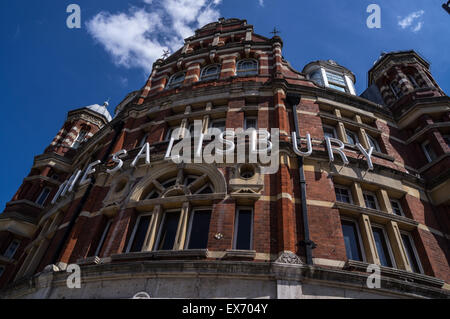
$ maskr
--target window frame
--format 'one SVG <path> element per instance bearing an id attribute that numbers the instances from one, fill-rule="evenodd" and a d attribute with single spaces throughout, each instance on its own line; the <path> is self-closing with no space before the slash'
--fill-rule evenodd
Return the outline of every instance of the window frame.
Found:
<path id="1" fill-rule="evenodd" d="M 327 80 L 328 86 L 328 88 L 345 93 L 350 93 L 350 89 L 348 87 L 347 82 L 345 76 L 345 74 L 340 73 L 326 69 L 325 70 L 325 75 Z M 329 74 L 341 77 L 344 83 L 344 84 L 341 83 L 333 79 L 330 79 L 328 75 Z M 339 88 L 345 89 L 342 91 L 338 89 Z M 339 87 L 337 88 L 334 87 Z"/>
<path id="2" fill-rule="evenodd" d="M 211 216 L 210 217 L 210 223 L 208 231 L 208 238 L 209 236 L 209 232 L 211 228 L 211 223 L 213 210 L 212 207 L 197 207 L 192 209 L 189 215 L 188 230 L 187 228 L 185 241 L 183 249 L 186 250 L 191 250 L 189 249 L 188 249 L 191 238 L 192 227 L 195 214 L 198 211 L 209 211 Z M 207 244 L 208 245 L 209 240 L 208 239 Z M 207 249 L 207 247 L 206 248 L 203 249 Z"/>
<path id="3" fill-rule="evenodd" d="M 347 142 L 347 144 L 356 146 L 359 142 L 360 143 L 358 135 L 356 132 L 349 129 L 345 129 L 346 136 Z M 351 143 L 350 144 L 348 136 L 351 135 L 352 135 L 355 142 L 356 143 Z"/>
<path id="4" fill-rule="evenodd" d="M 51 193 L 52 189 L 49 187 L 47 186 L 43 188 L 39 195 L 36 199 L 35 203 L 40 206 L 43 207 L 48 199 Z M 48 192 L 44 199 L 43 198 L 42 203 L 39 203 L 39 201 L 43 195 L 45 190 L 48 190 Z"/>
<path id="5" fill-rule="evenodd" d="M 136 220 L 133 230 L 128 243 L 126 251 L 127 253 L 131 253 L 131 249 L 133 245 L 134 239 L 135 241 L 135 236 L 140 223 L 141 218 L 147 216 L 152 216 L 150 220 L 149 225 L 151 224 L 152 220 L 154 217 L 154 213 L 152 212 L 149 212 L 140 214 L 139 215 Z M 144 240 L 144 244 L 143 247 L 144 247 L 149 235 L 149 230 L 148 228 L 146 236 Z M 141 252 L 143 251 L 141 247 Z"/>
<path id="6" fill-rule="evenodd" d="M 338 188 L 343 189 L 348 191 L 349 195 L 350 202 L 346 204 L 354 204 L 353 201 L 353 195 L 350 187 L 349 187 L 342 185 L 338 184 L 334 184 L 335 192 L 336 194 L 336 188 Z M 340 203 L 347 203 L 345 202 L 338 201 L 337 196 L 336 197 L 336 201 Z"/>
<path id="7" fill-rule="evenodd" d="M 176 238 L 178 234 L 178 230 L 181 220 L 183 214 L 182 213 L 182 208 L 178 208 L 176 209 L 172 209 L 163 211 L 161 220 L 158 226 L 157 237 L 156 235 L 154 246 L 151 251 L 162 251 L 157 247 L 159 247 L 161 238 L 161 234 L 163 226 L 167 216 L 167 214 L 175 213 L 179 213 L 179 217 L 178 221 L 176 235 L 175 233 L 174 245 L 175 247 L 176 239 Z M 174 246 L 173 248 L 169 250 L 174 250 Z"/>
<path id="8" fill-rule="evenodd" d="M 242 59 L 236 62 L 236 74 L 238 77 L 242 77 L 257 76 L 259 72 L 259 64 L 257 60 L 255 59 Z M 247 61 L 251 61 L 254 62 L 255 66 L 256 67 L 251 69 L 241 70 L 239 69 L 241 64 L 242 64 Z"/>
<path id="9" fill-rule="evenodd" d="M 99 242 L 96 249 L 94 256 L 99 256 L 99 254 L 100 254 L 106 239 L 106 237 L 110 230 L 112 223 L 112 219 L 108 219 Z"/>
<path id="10" fill-rule="evenodd" d="M 325 128 L 332 129 L 333 131 L 334 138 L 333 136 L 333 138 L 337 139 L 338 137 L 336 129 L 336 127 L 330 125 L 324 124 L 323 123 L 322 127 L 324 134 L 324 138 L 326 138 L 327 137 L 325 133 Z"/>
<path id="11" fill-rule="evenodd" d="M 206 81 L 215 80 L 219 79 L 221 71 L 221 64 L 211 64 L 202 68 L 202 70 L 200 76 L 200 81 Z M 212 67 L 217 67 L 217 71 L 215 74 L 211 75 L 205 75 L 205 72 L 209 69 L 214 68 Z M 203 77 L 207 77 L 206 79 Z"/>
<path id="12" fill-rule="evenodd" d="M 171 89 L 176 88 L 181 86 L 186 78 L 186 71 L 181 71 L 174 74 L 170 77 L 168 83 L 167 81 L 166 89 Z M 183 74 L 183 80 L 182 80 L 179 82 L 177 82 L 173 83 L 173 79 L 182 74 Z"/>
<path id="13" fill-rule="evenodd" d="M 414 240 L 410 232 L 400 230 L 401 235 L 406 235 L 408 238 L 413 251 L 414 256 L 413 256 L 416 260 L 417 264 L 419 268 L 419 272 L 420 274 L 424 274 L 424 272 L 419 255 L 416 248 Z M 404 245 L 403 240 L 402 238 L 402 245 Z M 406 252 L 406 246 L 405 248 L 405 254 Z M 408 262 L 410 263 L 409 259 Z M 407 255 L 406 257 L 408 258 Z"/>
<path id="14" fill-rule="evenodd" d="M 236 246 L 237 246 L 238 227 L 239 225 L 239 217 L 240 211 L 248 210 L 251 211 L 251 216 L 250 237 L 250 243 L 248 251 L 250 251 L 254 249 L 253 241 L 254 221 L 254 209 L 253 207 L 245 206 L 240 206 L 236 207 L 234 226 L 233 239 L 233 250 L 237 250 Z"/>
<path id="15" fill-rule="evenodd" d="M 366 195 L 368 195 L 373 196 L 373 197 L 375 201 L 375 206 L 376 206 L 375 210 L 380 210 L 380 206 L 378 202 L 378 198 L 375 193 L 371 191 L 367 191 L 363 190 L 363 195 L 364 203 L 366 207 L 366 208 L 370 209 L 374 209 L 375 208 L 367 207 L 365 196 Z"/>
<path id="16" fill-rule="evenodd" d="M 356 227 L 356 230 L 360 248 L 361 252 L 361 256 L 363 260 L 363 262 L 366 262 L 367 261 L 365 251 L 364 242 L 363 242 L 361 233 L 358 221 L 352 218 L 344 216 L 340 216 L 341 222 L 341 230 L 342 228 L 342 220 L 346 220 L 345 221 L 354 223 Z M 345 247 L 345 242 L 344 245 Z"/>
<path id="17" fill-rule="evenodd" d="M 438 157 L 429 140 L 425 140 L 425 141 L 421 143 L 421 147 L 429 163 L 430 163 L 436 160 Z M 430 146 L 436 158 L 432 159 L 427 149 L 426 148 L 427 145 L 431 145 Z"/>
<path id="18" fill-rule="evenodd" d="M 391 90 L 394 94 L 395 98 L 400 99 L 403 95 L 401 88 L 398 85 L 397 83 L 393 82 L 392 81 L 389 85 L 389 86 Z M 399 91 L 396 91 L 397 90 Z"/>
<path id="19" fill-rule="evenodd" d="M 384 237 L 388 251 L 389 257 L 391 259 L 392 267 L 398 269 L 396 262 L 395 257 L 392 250 L 390 239 L 384 226 L 380 224 L 375 223 L 371 223 L 371 227 L 370 231 L 374 232 L 373 231 L 373 228 L 377 228 L 382 230 L 382 233 Z M 375 236 L 372 234 L 374 241 L 375 243 Z M 390 268 L 391 267 L 381 265 L 382 267 L 386 267 Z M 378 249 L 377 251 L 378 256 L 379 254 Z M 375 244 L 375 250 L 376 248 L 377 250 L 376 246 Z"/>
<path id="20" fill-rule="evenodd" d="M 371 141 L 374 145 L 374 150 L 376 152 L 382 153 L 381 152 L 381 148 L 376 138 L 372 136 L 371 135 L 366 133 L 367 139 L 369 143 L 369 146 L 372 146 L 373 146 L 373 145 L 371 145 Z"/>
<path id="21" fill-rule="evenodd" d="M 252 120 L 254 120 L 256 125 L 257 126 L 253 129 L 257 130 L 259 129 L 258 126 L 258 117 L 256 116 L 245 116 L 244 121 L 244 130 L 250 129 L 249 128 L 247 122 L 247 121 Z"/>
<path id="22" fill-rule="evenodd" d="M 17 239 L 13 239 L 8 246 L 4 252 L 3 256 L 9 260 L 13 260 L 14 259 L 14 255 L 16 254 L 19 247 L 20 247 L 21 241 L 22 240 Z M 13 243 L 17 243 L 17 245 L 13 251 L 9 256 L 6 254 L 11 247 Z"/>
<path id="23" fill-rule="evenodd" d="M 401 201 L 397 199 L 392 199 L 390 198 L 389 200 L 392 208 L 393 214 L 399 216 L 405 216 L 402 205 L 401 206 Z M 392 205 L 393 202 L 397 204 L 400 210 L 400 215 L 396 214 L 394 211 L 394 209 Z"/>

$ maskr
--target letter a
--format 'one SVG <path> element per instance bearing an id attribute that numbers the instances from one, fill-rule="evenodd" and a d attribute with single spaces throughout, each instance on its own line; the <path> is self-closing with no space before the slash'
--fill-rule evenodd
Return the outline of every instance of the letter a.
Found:
<path id="1" fill-rule="evenodd" d="M 69 13 L 73 13 L 67 17 L 66 24 L 69 29 L 71 29 L 75 28 L 80 29 L 81 27 L 81 10 L 79 5 L 75 4 L 71 4 L 67 7 L 66 12 Z"/>
<path id="2" fill-rule="evenodd" d="M 377 28 L 381 28 L 381 9 L 379 5 L 375 4 L 370 4 L 367 8 L 367 13 L 372 13 L 367 19 L 366 23 L 368 28 L 370 29 Z"/>

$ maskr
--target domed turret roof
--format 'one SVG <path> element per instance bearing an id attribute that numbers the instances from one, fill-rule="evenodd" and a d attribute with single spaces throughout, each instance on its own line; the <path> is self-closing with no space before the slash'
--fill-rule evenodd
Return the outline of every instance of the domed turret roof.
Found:
<path id="1" fill-rule="evenodd" d="M 106 101 L 105 104 L 101 106 L 102 105 L 95 104 L 88 106 L 84 107 L 99 114 L 105 117 L 108 121 L 109 123 L 112 119 L 112 118 L 108 110 L 107 109 L 108 104 Z"/>

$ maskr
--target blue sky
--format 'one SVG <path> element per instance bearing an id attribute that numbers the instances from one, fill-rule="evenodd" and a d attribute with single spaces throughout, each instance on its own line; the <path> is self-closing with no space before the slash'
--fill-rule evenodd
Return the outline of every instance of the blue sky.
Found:
<path id="1" fill-rule="evenodd" d="M 110 99 L 110 112 L 131 91 L 141 88 L 151 70 L 151 64 L 167 47 L 173 51 L 180 47 L 183 38 L 189 36 L 199 26 L 219 17 L 231 17 L 242 18 L 254 25 L 256 33 L 271 37 L 270 31 L 275 27 L 280 30 L 284 43 L 283 55 L 299 71 L 310 61 L 322 59 L 333 59 L 353 71 L 357 78 L 356 87 L 359 95 L 366 88 L 368 71 L 381 52 L 415 49 L 430 62 L 433 75 L 444 91 L 450 93 L 450 65 L 449 61 L 450 41 L 450 16 L 440 7 L 444 0 L 316 0 L 312 1 L 288 0 L 138 0 L 129 1 L 117 0 L 43 0 L 39 1 L 1 0 L 0 5 L 0 30 L 2 43 L 0 53 L 0 103 L 3 115 L 0 119 L 0 144 L 3 150 L 0 160 L 0 211 L 4 208 L 29 172 L 34 156 L 42 153 L 61 127 L 69 110 Z M 66 8 L 73 2 L 81 7 L 82 29 L 68 29 Z M 381 7 L 381 29 L 368 29 L 366 7 L 374 2 Z"/>

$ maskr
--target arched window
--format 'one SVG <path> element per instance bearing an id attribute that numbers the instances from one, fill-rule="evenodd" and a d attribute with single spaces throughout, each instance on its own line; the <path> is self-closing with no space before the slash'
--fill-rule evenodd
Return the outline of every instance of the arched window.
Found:
<path id="1" fill-rule="evenodd" d="M 180 72 L 173 75 L 172 76 L 169 80 L 168 84 L 167 85 L 167 89 L 169 89 L 181 86 L 185 78 L 185 72 Z"/>
<path id="2" fill-rule="evenodd" d="M 192 168 L 178 168 L 165 172 L 159 177 L 153 178 L 140 195 L 139 200 L 149 209 L 137 217 L 127 249 L 128 252 L 167 250 L 202 249 L 207 249 L 212 208 L 211 196 L 217 195 L 215 186 L 209 175 Z M 190 202 L 185 202 L 188 197 Z"/>
<path id="3" fill-rule="evenodd" d="M 311 78 L 309 79 L 322 86 L 324 85 L 322 73 L 321 69 L 317 69 L 311 73 L 309 77 Z"/>
<path id="4" fill-rule="evenodd" d="M 220 65 L 214 64 L 215 65 L 210 65 L 203 68 L 201 75 L 201 79 L 202 81 L 213 80 L 218 79 L 220 74 Z"/>
<path id="5" fill-rule="evenodd" d="M 378 152 L 382 152 L 381 151 L 380 147 L 376 139 L 370 135 L 367 134 L 368 139 L 370 146 L 374 148 L 374 151 Z"/>
<path id="6" fill-rule="evenodd" d="M 237 69 L 237 75 L 240 76 L 246 76 L 257 75 L 258 73 L 258 63 L 256 60 L 252 59 L 247 59 L 245 60 L 240 60 L 237 64 L 236 71 Z"/>

